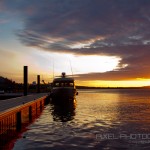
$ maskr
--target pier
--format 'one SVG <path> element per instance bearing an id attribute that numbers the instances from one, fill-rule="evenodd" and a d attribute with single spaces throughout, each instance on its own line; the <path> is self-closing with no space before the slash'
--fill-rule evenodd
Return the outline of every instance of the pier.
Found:
<path id="1" fill-rule="evenodd" d="M 49 103 L 49 93 L 39 93 L 41 92 L 40 87 L 40 75 L 37 75 L 37 82 L 36 87 L 37 87 L 34 91 L 30 92 L 28 88 L 29 87 L 28 80 L 28 66 L 24 66 L 24 78 L 23 89 L 22 93 L 4 93 L 0 95 L 0 149 L 2 150 L 11 149 L 10 143 L 14 142 L 17 138 L 18 139 L 20 134 L 25 131 L 27 126 L 33 122 L 37 117 L 39 117 L 43 110 L 45 105 Z"/>
<path id="2" fill-rule="evenodd" d="M 5 146 L 12 140 L 18 137 L 18 133 L 19 134 L 25 130 L 26 126 L 27 126 L 35 120 L 41 113 L 47 103 L 49 103 L 48 93 L 38 93 L 36 94 L 35 94 L 19 97 L 0 101 L 0 149 L 5 149 Z"/>

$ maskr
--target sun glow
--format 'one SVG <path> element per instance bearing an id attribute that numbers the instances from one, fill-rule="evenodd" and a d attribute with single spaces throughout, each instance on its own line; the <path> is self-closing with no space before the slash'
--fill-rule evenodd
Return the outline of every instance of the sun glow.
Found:
<path id="1" fill-rule="evenodd" d="M 27 52 L 31 54 L 30 55 L 26 55 L 26 53 L 21 52 L 16 55 L 15 56 L 14 60 L 11 58 L 14 64 L 13 66 L 7 64 L 8 68 L 9 66 L 9 71 L 5 71 L 4 67 L 0 68 L 2 69 L 1 74 L 2 76 L 7 77 L 20 83 L 23 81 L 23 71 L 22 67 L 25 65 L 29 65 L 29 83 L 36 81 L 37 75 L 38 74 L 42 75 L 41 76 L 41 80 L 45 80 L 46 83 L 51 82 L 52 82 L 53 76 L 53 60 L 54 62 L 54 75 L 56 76 L 61 74 L 61 72 L 66 72 L 66 74 L 71 75 L 71 70 L 69 61 L 70 63 L 71 61 L 71 65 L 73 72 L 74 75 L 79 74 L 85 74 L 92 73 L 105 72 L 113 70 L 118 69 L 118 65 L 121 60 L 121 58 L 113 56 L 104 56 L 94 55 L 80 56 L 76 56 L 69 54 L 65 54 L 61 55 L 57 53 L 53 53 L 43 52 L 35 50 L 35 52 L 32 48 L 32 51 Z M 114 81 L 94 80 L 89 80 L 85 79 L 81 80 L 80 81 L 76 80 L 76 84 L 82 86 L 104 87 L 135 87 L 146 86 L 150 85 L 150 79 L 137 78 L 134 80 L 127 81 L 129 80 L 123 81 Z M 127 64 L 120 66 L 123 68 L 127 66 Z M 12 68 L 13 70 L 15 65 L 15 70 L 13 73 Z M 12 57 L 12 55 L 8 55 L 6 56 Z M 4 61 L 5 63 L 8 61 Z"/>
<path id="2" fill-rule="evenodd" d="M 105 72 L 113 70 L 117 68 L 118 64 L 121 59 L 117 57 L 103 56 L 96 56 L 90 55 L 92 56 L 86 56 L 74 57 L 71 61 L 71 62 L 73 66 L 74 72 L 77 74 L 89 73 L 100 72 Z"/>

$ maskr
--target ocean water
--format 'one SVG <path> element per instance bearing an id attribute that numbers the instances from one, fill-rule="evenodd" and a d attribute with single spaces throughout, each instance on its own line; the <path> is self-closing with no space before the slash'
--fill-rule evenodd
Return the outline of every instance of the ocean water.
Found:
<path id="1" fill-rule="evenodd" d="M 21 138 L 17 140 L 14 146 L 13 150 L 76 150 L 80 150 L 84 149 L 93 150 L 119 150 L 121 149 L 138 150 L 150 149 L 150 89 L 95 89 L 93 90 L 78 90 L 79 94 L 76 98 L 73 103 L 62 105 L 55 105 L 51 104 L 47 105 L 41 115 L 34 123 L 29 126 L 27 131 L 23 133 Z"/>

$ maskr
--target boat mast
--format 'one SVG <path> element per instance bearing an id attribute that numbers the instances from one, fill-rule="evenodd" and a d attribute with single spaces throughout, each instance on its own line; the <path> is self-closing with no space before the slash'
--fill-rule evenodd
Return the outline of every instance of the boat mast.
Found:
<path id="1" fill-rule="evenodd" d="M 54 59 L 53 61 L 53 81 L 54 79 Z"/>
<path id="2" fill-rule="evenodd" d="M 73 79 L 74 77 L 72 68 L 71 61 L 68 62 L 70 62 L 70 66 L 72 74 Z"/>

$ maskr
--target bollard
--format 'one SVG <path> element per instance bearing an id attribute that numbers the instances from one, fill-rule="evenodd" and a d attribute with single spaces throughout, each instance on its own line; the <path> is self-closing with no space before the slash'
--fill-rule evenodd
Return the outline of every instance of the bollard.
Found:
<path id="1" fill-rule="evenodd" d="M 29 122 L 33 121 L 32 120 L 32 106 L 29 106 Z"/>
<path id="2" fill-rule="evenodd" d="M 16 113 L 16 131 L 20 131 L 21 129 L 22 122 L 21 115 L 21 111 L 20 111 Z"/>

